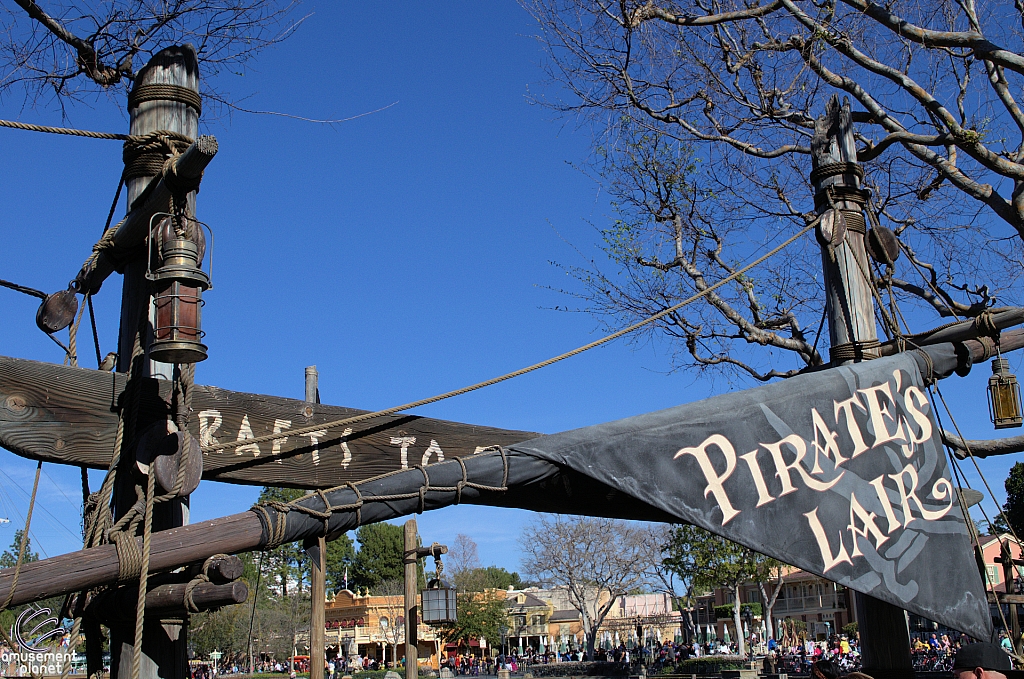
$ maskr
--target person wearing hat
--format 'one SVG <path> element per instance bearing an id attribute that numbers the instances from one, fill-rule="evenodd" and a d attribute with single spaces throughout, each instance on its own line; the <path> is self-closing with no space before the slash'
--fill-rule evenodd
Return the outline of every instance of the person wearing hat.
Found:
<path id="1" fill-rule="evenodd" d="M 1006 679 L 1006 672 L 1012 670 L 1010 658 L 999 644 L 980 642 L 963 646 L 956 654 L 953 666 L 954 679 L 971 679 L 972 675 L 976 679 Z"/>

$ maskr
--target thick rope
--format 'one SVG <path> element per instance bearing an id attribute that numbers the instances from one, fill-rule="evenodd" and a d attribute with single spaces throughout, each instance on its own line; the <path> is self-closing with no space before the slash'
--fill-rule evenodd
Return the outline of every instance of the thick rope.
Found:
<path id="1" fill-rule="evenodd" d="M 4 127 L 29 131 L 65 135 L 86 137 L 97 139 L 120 140 L 127 140 L 131 138 L 131 135 L 115 133 L 99 132 L 69 128 L 46 126 L 7 120 L 0 120 L 0 127 Z"/>
<path id="2" fill-rule="evenodd" d="M 42 465 L 42 461 L 38 461 L 33 487 L 27 511 L 25 526 L 22 534 L 9 592 L 5 600 L 0 606 L 0 611 L 7 610 L 14 597 L 29 538 L 31 523 Z M 14 650 L 18 647 L 12 642 L 4 630 L 0 629 L 4 639 L 11 649 Z"/>
<path id="3" fill-rule="evenodd" d="M 595 341 L 541 362 L 470 386 L 406 404 L 343 419 L 253 438 L 208 445 L 201 449 L 205 453 L 231 449 L 244 445 L 253 445 L 348 425 L 430 404 L 497 384 L 551 365 L 612 341 L 660 319 L 709 294 L 718 288 L 736 279 L 780 252 L 816 226 L 820 220 L 820 216 L 774 249 L 726 277 L 684 300 L 645 319 Z"/>
<path id="4" fill-rule="evenodd" d="M 143 538 L 141 572 L 139 576 L 135 631 L 133 643 L 133 651 L 131 679 L 138 679 L 141 666 L 142 646 L 145 616 L 145 603 L 148 583 L 153 514 L 155 494 L 155 471 L 151 468 L 147 476 L 146 504 L 145 515 L 143 523 Z M 131 539 L 134 544 L 134 538 Z"/>
<path id="5" fill-rule="evenodd" d="M 64 363 L 73 367 L 78 367 L 77 340 L 78 330 L 84 316 L 87 304 L 83 303 L 79 307 L 77 316 L 69 328 L 69 333 L 68 352 Z M 89 298 L 89 293 L 86 293 L 86 297 Z"/>
<path id="6" fill-rule="evenodd" d="M 190 88 L 168 83 L 150 83 L 142 85 L 137 85 L 130 91 L 128 99 L 128 110 L 138 107 L 142 103 L 152 101 L 172 101 L 184 104 L 191 107 L 201 116 L 202 110 L 202 99 L 198 92 Z"/>

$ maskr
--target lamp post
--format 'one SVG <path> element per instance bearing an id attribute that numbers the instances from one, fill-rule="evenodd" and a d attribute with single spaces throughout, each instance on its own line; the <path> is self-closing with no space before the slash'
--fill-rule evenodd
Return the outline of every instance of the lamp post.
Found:
<path id="1" fill-rule="evenodd" d="M 417 606 L 417 567 L 419 559 L 430 555 L 435 559 L 436 576 L 422 593 L 423 607 L 423 622 L 430 624 L 455 622 L 456 618 L 455 590 L 440 578 L 442 570 L 440 555 L 447 553 L 447 546 L 434 543 L 429 547 L 420 547 L 416 519 L 410 519 L 404 525 L 404 568 L 405 588 L 404 607 L 406 630 L 406 679 L 417 679 L 418 665 L 417 629 L 420 610 Z"/>
<path id="2" fill-rule="evenodd" d="M 744 633 L 747 638 L 747 648 L 746 648 L 748 655 L 753 655 L 753 649 L 751 648 L 749 630 L 753 629 L 753 615 L 750 607 L 741 607 L 741 616 L 743 617 L 745 625 Z M 739 637 L 739 630 L 737 630 L 738 635 Z"/>

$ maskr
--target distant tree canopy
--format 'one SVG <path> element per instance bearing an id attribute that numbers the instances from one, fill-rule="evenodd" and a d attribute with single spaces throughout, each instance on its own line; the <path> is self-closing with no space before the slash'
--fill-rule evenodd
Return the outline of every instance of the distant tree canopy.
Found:
<path id="1" fill-rule="evenodd" d="M 0 555 L 0 568 L 12 568 L 16 565 L 22 538 L 24 534 L 23 528 L 15 531 L 11 546 Z M 31 550 L 31 538 L 29 537 L 26 542 L 24 554 L 22 558 L 22 563 L 29 563 L 39 560 L 39 554 Z"/>
<path id="2" fill-rule="evenodd" d="M 359 543 L 359 549 L 353 560 L 350 576 L 351 581 L 357 586 L 369 588 L 371 592 L 386 581 L 402 579 L 404 575 L 403 568 L 404 538 L 403 527 L 388 523 L 377 523 L 361 526 L 356 533 L 356 538 Z"/>
<path id="3" fill-rule="evenodd" d="M 1024 535 L 1024 463 L 1016 462 L 1011 468 L 1004 485 L 1007 498 L 1003 508 L 1003 512 L 1008 520 L 1008 526 L 1001 516 L 997 517 L 994 523 L 994 530 L 1008 531 L 1011 526 L 1018 536 Z"/>

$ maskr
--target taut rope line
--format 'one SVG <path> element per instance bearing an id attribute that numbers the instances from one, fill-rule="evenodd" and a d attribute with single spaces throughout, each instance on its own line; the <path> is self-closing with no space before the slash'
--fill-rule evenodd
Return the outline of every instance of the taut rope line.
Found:
<path id="1" fill-rule="evenodd" d="M 774 249 L 726 277 L 686 299 L 643 320 L 595 341 L 528 367 L 466 387 L 402 405 L 343 419 L 248 439 L 214 444 L 202 447 L 204 453 L 226 450 L 244 445 L 254 445 L 352 424 L 422 406 L 481 389 L 534 371 L 561 361 L 614 340 L 658 320 L 703 297 L 729 282 L 738 278 L 784 249 L 815 227 L 820 220 L 819 216 Z"/>

